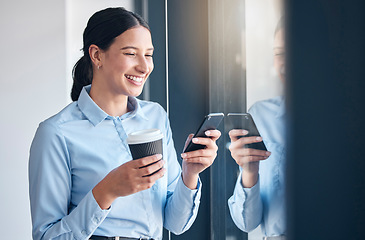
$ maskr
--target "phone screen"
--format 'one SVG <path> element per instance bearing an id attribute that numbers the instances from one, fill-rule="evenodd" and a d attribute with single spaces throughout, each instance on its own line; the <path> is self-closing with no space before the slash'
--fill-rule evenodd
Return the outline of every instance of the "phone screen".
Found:
<path id="1" fill-rule="evenodd" d="M 255 136 L 261 136 L 252 117 L 249 113 L 230 113 L 227 115 L 228 119 L 228 125 L 229 129 L 243 129 L 248 131 L 248 134 L 244 136 L 246 137 Z M 267 151 L 267 149 L 263 141 L 261 142 L 253 143 L 244 145 L 247 148 L 252 148 L 260 150 L 264 150 Z"/>
<path id="2" fill-rule="evenodd" d="M 224 114 L 222 113 L 211 113 L 205 117 L 203 121 L 200 125 L 193 138 L 196 137 L 207 137 L 204 133 L 208 130 L 213 130 L 217 129 L 217 128 L 224 117 Z M 184 152 L 188 152 L 197 150 L 205 148 L 205 145 L 195 144 L 191 141 L 190 141 Z"/>

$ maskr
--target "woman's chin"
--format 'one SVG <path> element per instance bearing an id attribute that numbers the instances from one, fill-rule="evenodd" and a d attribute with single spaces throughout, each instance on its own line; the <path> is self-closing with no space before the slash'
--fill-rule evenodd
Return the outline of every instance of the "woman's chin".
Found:
<path id="1" fill-rule="evenodd" d="M 131 91 L 128 95 L 132 97 L 137 97 L 141 95 L 142 94 L 142 90 L 144 89 L 136 91 Z"/>

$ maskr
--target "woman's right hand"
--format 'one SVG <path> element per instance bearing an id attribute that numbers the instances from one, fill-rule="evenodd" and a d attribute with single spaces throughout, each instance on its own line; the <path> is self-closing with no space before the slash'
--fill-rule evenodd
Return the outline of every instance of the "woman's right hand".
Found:
<path id="1" fill-rule="evenodd" d="M 94 198 L 102 209 L 108 209 L 116 198 L 129 195 L 152 187 L 158 179 L 164 176 L 166 170 L 164 167 L 164 161 L 161 154 L 155 155 L 139 159 L 129 161 L 112 170 L 109 174 L 94 187 L 93 192 Z"/>
<path id="2" fill-rule="evenodd" d="M 259 163 L 261 160 L 265 160 L 269 157 L 271 153 L 269 151 L 259 150 L 251 148 L 245 148 L 245 145 L 248 144 L 262 141 L 262 138 L 258 136 L 243 137 L 249 133 L 245 130 L 239 129 L 234 129 L 229 132 L 231 143 L 229 148 L 231 155 L 238 165 L 242 166 L 242 183 L 244 187 L 251 187 L 255 185 L 258 179 Z"/>

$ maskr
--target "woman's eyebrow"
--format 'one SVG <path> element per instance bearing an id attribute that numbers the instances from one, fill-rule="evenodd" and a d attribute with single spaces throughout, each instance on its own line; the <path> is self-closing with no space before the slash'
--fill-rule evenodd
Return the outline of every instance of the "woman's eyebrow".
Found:
<path id="1" fill-rule="evenodd" d="M 127 46 L 120 49 L 122 50 L 131 49 L 138 50 L 139 48 L 132 46 Z M 146 49 L 149 50 L 153 51 L 155 49 L 153 47 L 151 48 Z"/>

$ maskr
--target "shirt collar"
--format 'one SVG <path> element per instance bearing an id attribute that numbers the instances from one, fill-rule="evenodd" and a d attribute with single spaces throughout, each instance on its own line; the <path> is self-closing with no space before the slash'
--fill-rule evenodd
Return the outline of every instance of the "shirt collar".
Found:
<path id="1" fill-rule="evenodd" d="M 286 110 L 285 97 L 283 96 L 281 96 L 279 100 L 280 101 L 279 104 L 279 108 L 276 114 L 277 119 L 278 118 L 284 116 L 286 112 Z"/>
<path id="2" fill-rule="evenodd" d="M 148 119 L 140 104 L 141 100 L 138 99 L 134 97 L 129 96 L 128 99 L 128 108 L 130 111 L 124 115 L 126 115 L 126 118 L 131 117 L 138 116 L 146 120 L 148 120 Z"/>
<path id="3" fill-rule="evenodd" d="M 105 112 L 93 101 L 89 95 L 90 90 L 92 85 L 88 85 L 83 88 L 80 94 L 78 101 L 78 105 L 80 109 L 82 112 L 91 123 L 95 126 L 97 125 L 107 118 L 112 118 L 114 117 L 110 116 Z M 134 97 L 128 97 L 128 110 L 132 110 L 121 117 L 123 118 L 127 118 L 137 116 L 139 116 L 146 120 L 148 120 L 140 105 L 140 100 Z"/>

